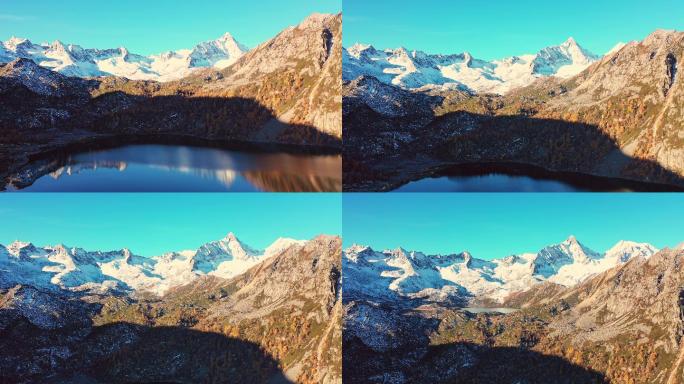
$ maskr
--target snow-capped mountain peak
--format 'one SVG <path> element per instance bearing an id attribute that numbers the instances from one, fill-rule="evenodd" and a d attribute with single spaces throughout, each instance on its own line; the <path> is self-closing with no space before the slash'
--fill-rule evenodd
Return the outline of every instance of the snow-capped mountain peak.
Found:
<path id="1" fill-rule="evenodd" d="M 637 243 L 637 242 L 621 240 L 608 250 L 606 251 L 605 256 L 606 259 L 613 259 L 619 262 L 623 263 L 634 257 L 642 257 L 647 258 L 656 253 L 658 249 L 647 243 Z"/>
<path id="2" fill-rule="evenodd" d="M 2 44 L 9 49 L 13 51 L 16 51 L 17 47 L 24 44 L 29 44 L 30 46 L 31 42 L 27 39 L 25 38 L 21 38 L 14 36 L 12 36 Z"/>
<path id="3" fill-rule="evenodd" d="M 582 48 L 573 37 L 569 37 L 568 39 L 559 45 L 560 49 L 577 58 L 584 58 L 587 56 Z"/>
<path id="4" fill-rule="evenodd" d="M 258 252 L 248 247 L 243 245 L 238 239 L 233 232 L 229 232 L 222 242 L 232 255 L 237 259 L 242 260 L 246 260 L 256 255 Z"/>
<path id="5" fill-rule="evenodd" d="M 300 245 L 298 246 L 304 245 L 305 241 L 297 240 L 290 238 L 286 238 L 280 237 L 274 242 L 264 250 L 263 258 L 268 258 L 278 254 L 284 251 L 294 245 Z"/>
<path id="6" fill-rule="evenodd" d="M 230 232 L 221 240 L 207 243 L 201 246 L 197 251 L 193 257 L 193 268 L 204 273 L 210 273 L 216 271 L 219 266 L 225 262 L 254 262 L 262 252 L 257 251 L 252 249 L 247 246 L 242 244 L 234 234 Z"/>
<path id="7" fill-rule="evenodd" d="M 573 235 L 564 241 L 558 244 L 548 246 L 539 251 L 532 262 L 532 270 L 533 274 L 542 276 L 544 278 L 549 278 L 558 274 L 561 268 L 568 265 L 579 264 L 587 264 L 592 260 L 600 257 L 599 254 L 582 245 Z"/>
<path id="8" fill-rule="evenodd" d="M 582 263 L 587 262 L 593 259 L 601 258 L 601 255 L 595 252 L 581 244 L 574 235 L 571 235 L 563 242 L 559 245 L 561 249 L 571 256 L 574 262 Z"/>
<path id="9" fill-rule="evenodd" d="M 348 53 L 353 57 L 357 59 L 359 59 L 361 55 L 364 51 L 375 52 L 375 48 L 371 45 L 369 44 L 355 43 L 354 45 L 350 46 L 347 50 Z"/>
<path id="10" fill-rule="evenodd" d="M 35 250 L 35 246 L 29 242 L 24 242 L 17 240 L 12 243 L 6 247 L 9 254 L 17 258 L 22 258 L 27 256 L 31 252 Z"/>
<path id="11" fill-rule="evenodd" d="M 246 52 L 249 51 L 247 47 L 237 42 L 230 33 L 227 32 L 216 40 L 203 42 L 195 46 L 189 54 L 190 61 L 190 65 L 196 67 L 213 67 L 221 69 L 229 66 L 233 63 Z"/>

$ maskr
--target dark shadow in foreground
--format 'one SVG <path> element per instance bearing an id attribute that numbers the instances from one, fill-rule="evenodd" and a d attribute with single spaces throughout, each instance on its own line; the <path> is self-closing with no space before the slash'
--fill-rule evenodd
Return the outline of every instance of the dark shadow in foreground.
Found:
<path id="1" fill-rule="evenodd" d="M 345 338 L 343 349 L 343 375 L 345 383 L 382 383 L 394 380 L 399 382 L 420 383 L 488 384 L 492 383 L 519 384 L 571 384 L 580 383 L 587 384 L 608 382 L 603 374 L 580 366 L 560 357 L 542 354 L 525 348 L 488 346 L 469 343 L 458 343 L 390 351 L 382 353 L 371 350 L 355 337 Z"/>
<path id="2" fill-rule="evenodd" d="M 22 319 L 0 333 L 2 350 L 0 357 L 3 367 L 15 360 L 15 372 L 4 371 L 1 376 L 0 383 L 32 382 L 76 383 L 261 383 L 286 384 L 290 382 L 280 370 L 277 361 L 256 344 L 215 333 L 205 332 L 183 327 L 150 327 L 129 323 L 115 323 L 93 327 L 87 336 L 79 338 L 77 329 L 43 330 Z M 41 367 L 39 375 L 26 369 L 30 364 Z M 52 349 L 46 354 L 46 348 Z"/>

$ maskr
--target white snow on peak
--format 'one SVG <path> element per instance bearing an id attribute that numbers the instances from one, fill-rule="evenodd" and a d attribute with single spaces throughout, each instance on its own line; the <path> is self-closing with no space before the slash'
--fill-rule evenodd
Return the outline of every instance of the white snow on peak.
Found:
<path id="1" fill-rule="evenodd" d="M 580 243 L 573 235 L 563 242 L 545 247 L 536 253 L 525 253 L 492 260 L 477 259 L 467 252 L 448 255 L 429 255 L 400 248 L 378 252 L 369 247 L 357 245 L 345 249 L 343 259 L 344 276 L 343 281 L 345 293 L 353 297 L 358 295 L 379 298 L 388 298 L 394 295 L 440 301 L 456 298 L 472 298 L 489 299 L 500 302 L 513 292 L 524 291 L 541 282 L 548 281 L 567 286 L 573 286 L 593 276 L 637 257 L 649 257 L 659 250 L 649 244 L 626 241 L 621 241 L 604 253 L 597 253 Z"/>
<path id="2" fill-rule="evenodd" d="M 78 45 L 65 44 L 58 40 L 51 43 L 33 44 L 27 39 L 13 37 L 4 42 L 0 42 L 0 62 L 9 62 L 17 58 L 27 58 L 41 66 L 58 72 L 68 76 L 85 77 L 108 76 L 118 76 L 138 80 L 172 81 L 186 76 L 199 69 L 210 67 L 222 69 L 231 65 L 250 49 L 240 43 L 228 32 L 217 39 L 200 43 L 191 49 L 184 49 L 146 56 L 133 53 L 124 47 L 109 49 L 85 49 Z"/>
<path id="3" fill-rule="evenodd" d="M 358 59 L 363 51 L 370 49 L 375 49 L 371 46 L 373 45 L 367 44 L 356 43 L 348 48 L 347 47 L 347 52 L 353 57 L 357 58 Z"/>
<path id="4" fill-rule="evenodd" d="M 112 252 L 88 251 L 78 248 L 70 248 L 62 245 L 41 247 L 35 247 L 32 243 L 15 242 L 5 247 L 0 244 L 0 286 L 8 286 L 16 284 L 26 284 L 48 289 L 66 289 L 75 290 L 92 289 L 98 291 L 115 290 L 123 292 L 144 291 L 162 295 L 172 287 L 188 284 L 201 275 L 211 275 L 226 278 L 230 278 L 241 274 L 267 258 L 275 256 L 293 246 L 302 247 L 307 241 L 279 238 L 264 250 L 256 250 L 242 243 L 233 233 L 229 233 L 225 238 L 204 244 L 196 250 L 173 252 L 148 258 L 136 255 L 126 248 Z"/>
<path id="5" fill-rule="evenodd" d="M 536 53 L 509 57 L 498 60 L 488 61 L 475 58 L 467 52 L 447 55 L 431 54 L 416 50 L 410 51 L 404 48 L 377 50 L 370 45 L 357 43 L 345 49 L 343 53 L 343 80 L 352 80 L 363 75 L 373 76 L 386 83 L 410 89 L 442 87 L 447 88 L 457 88 L 466 87 L 472 91 L 480 93 L 493 93 L 504 94 L 512 89 L 528 85 L 538 78 L 550 76 L 565 78 L 578 74 L 600 58 L 582 47 L 571 37 L 559 45 L 545 48 Z"/>
<path id="6" fill-rule="evenodd" d="M 27 42 L 31 43 L 25 38 L 20 38 L 13 36 L 6 40 L 3 44 L 4 46 L 9 49 L 14 51 L 17 47 L 23 43 Z"/>

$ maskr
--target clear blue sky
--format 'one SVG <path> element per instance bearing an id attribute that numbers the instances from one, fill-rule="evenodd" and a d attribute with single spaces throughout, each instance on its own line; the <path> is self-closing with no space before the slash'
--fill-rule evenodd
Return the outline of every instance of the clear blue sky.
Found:
<path id="1" fill-rule="evenodd" d="M 344 23 L 343 44 L 348 46 L 356 42 L 371 43 L 378 48 L 394 48 L 399 46 L 435 53 L 455 53 L 467 51 L 479 58 L 490 59 L 535 52 L 541 48 L 561 43 L 572 35 L 580 45 L 598 54 L 603 54 L 620 41 L 641 40 L 656 28 L 673 29 L 684 29 L 684 0 L 591 0 L 554 1 L 544 0 L 420 0 L 344 0 Z"/>
<path id="2" fill-rule="evenodd" d="M 270 194 L 256 193 L 140 194 L 79 194 L 37 193 L 24 195 L 0 194 L 0 243 L 6 245 L 15 240 L 30 241 L 37 245 L 52 245 L 60 243 L 92 250 L 115 250 L 128 247 L 136 254 L 150 257 L 165 252 L 196 248 L 206 242 L 222 239 L 230 230 L 251 247 L 264 248 L 279 237 L 291 237 L 299 239 L 309 239 L 319 234 L 341 235 L 341 194 L 314 193 Z"/>
<path id="3" fill-rule="evenodd" d="M 437 193 L 417 194 L 345 194 L 343 198 L 344 211 L 343 236 L 345 247 L 355 243 L 367 245 L 379 250 L 399 247 L 431 253 L 455 253 L 468 249 L 475 257 L 487 259 L 503 257 L 514 253 L 535 252 L 547 245 L 563 241 L 570 235 L 575 235 L 580 242 L 597 251 L 603 252 L 620 240 L 630 240 L 651 243 L 658 247 L 674 246 L 684 241 L 682 221 L 684 214 L 684 194 L 657 194 L 635 193 L 631 194 L 585 193 L 555 194 Z"/>
<path id="4" fill-rule="evenodd" d="M 11 36 L 25 37 L 37 43 L 59 39 L 65 43 L 79 44 L 86 48 L 115 48 L 123 45 L 133 52 L 147 55 L 175 49 L 190 48 L 198 42 L 215 39 L 228 31 L 241 43 L 253 47 L 269 39 L 288 26 L 297 24 L 311 13 L 337 13 L 341 11 L 341 0 L 216 0 L 206 1 L 170 0 L 118 0 L 114 1 L 88 0 L 0 0 L 0 40 L 5 40 Z"/>

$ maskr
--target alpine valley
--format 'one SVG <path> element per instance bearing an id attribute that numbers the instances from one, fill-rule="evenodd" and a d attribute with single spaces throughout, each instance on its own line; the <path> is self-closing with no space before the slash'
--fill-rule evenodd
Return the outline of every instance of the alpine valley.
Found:
<path id="1" fill-rule="evenodd" d="M 381 50 L 358 43 L 343 50 L 344 190 L 390 190 L 413 180 L 445 175 L 466 166 L 524 169 L 526 173 L 546 173 L 639 183 L 675 189 L 684 188 L 684 155 L 682 99 L 683 89 L 679 68 L 684 56 L 684 32 L 657 30 L 641 41 L 620 43 L 604 55 L 597 55 L 583 48 L 572 37 L 560 45 L 544 48 L 535 53 L 489 61 L 475 58 L 467 52 L 455 54 L 433 54 L 401 48 Z"/>
<path id="2" fill-rule="evenodd" d="M 201 43 L 192 48 L 147 56 L 135 54 L 124 48 L 92 49 L 59 42 L 36 44 L 26 39 L 12 38 L 0 44 L 0 177 L 6 184 L 27 185 L 61 166 L 54 155 L 135 144 L 177 144 L 257 151 L 306 153 L 314 155 L 339 153 L 341 145 L 341 14 L 312 14 L 298 25 L 288 27 L 272 38 L 249 50 L 227 33 L 216 40 Z"/>
<path id="3" fill-rule="evenodd" d="M 684 378 L 684 347 L 682 340 L 684 318 L 682 261 L 684 257 L 684 245 L 660 250 L 646 243 L 621 241 L 603 253 L 593 251 L 571 236 L 563 242 L 545 247 L 539 251 L 490 260 L 478 259 L 466 252 L 447 255 L 428 255 L 399 248 L 380 252 L 364 246 L 355 245 L 345 250 L 343 257 L 344 322 L 343 341 L 343 374 L 346 382 L 368 383 L 680 383 Z"/>
<path id="4" fill-rule="evenodd" d="M 127 249 L 106 252 L 92 251 L 60 245 L 40 247 L 18 241 L 0 248 L 0 369 L 3 383 L 100 383 L 129 382 L 219 383 L 230 382 L 253 383 L 341 383 L 341 241 L 339 237 L 321 235 L 307 241 L 280 238 L 263 250 L 252 249 L 231 233 L 223 239 L 205 244 L 195 250 L 168 253 L 153 257 L 137 256 Z"/>

